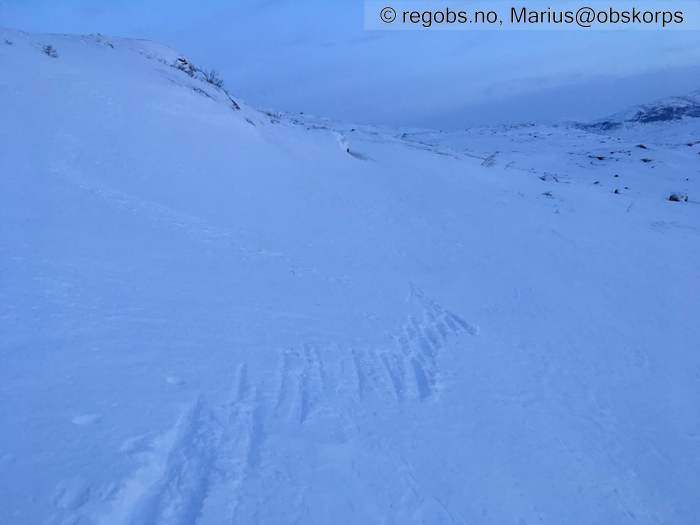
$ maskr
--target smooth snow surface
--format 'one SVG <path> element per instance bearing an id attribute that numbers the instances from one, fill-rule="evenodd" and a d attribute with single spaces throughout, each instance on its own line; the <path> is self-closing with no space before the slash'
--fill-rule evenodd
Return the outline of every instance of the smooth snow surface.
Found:
<path id="1" fill-rule="evenodd" d="M 700 518 L 700 119 L 625 125 L 604 133 L 572 125 L 487 128 L 455 133 L 342 126 L 319 119 L 262 113 L 242 104 L 238 111 L 223 92 L 170 66 L 178 54 L 150 43 L 106 38 L 32 35 L 2 29 L 0 49 L 0 524 L 514 524 L 699 524 Z M 688 193 L 689 202 L 668 202 L 671 192 Z M 58 58 L 41 52 L 50 43 Z"/>

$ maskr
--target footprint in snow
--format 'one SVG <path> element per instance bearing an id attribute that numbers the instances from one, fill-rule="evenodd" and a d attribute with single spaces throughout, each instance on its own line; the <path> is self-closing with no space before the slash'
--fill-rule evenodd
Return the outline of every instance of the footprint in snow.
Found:
<path id="1" fill-rule="evenodd" d="M 89 498 L 91 489 L 89 485 L 79 478 L 74 478 L 67 480 L 61 481 L 56 487 L 53 500 L 54 506 L 61 509 L 70 510 L 74 510 L 86 503 Z"/>
<path id="2" fill-rule="evenodd" d="M 84 414 L 78 415 L 73 417 L 71 421 L 74 424 L 80 426 L 92 425 L 100 421 L 103 417 L 99 414 Z"/>
<path id="3" fill-rule="evenodd" d="M 135 456 L 153 451 L 153 437 L 147 434 L 127 438 L 119 448 L 120 452 L 128 456 Z"/>
<path id="4" fill-rule="evenodd" d="M 169 384 L 175 386 L 180 386 L 184 385 L 185 381 L 181 378 L 177 376 L 172 375 L 165 377 L 165 381 Z"/>

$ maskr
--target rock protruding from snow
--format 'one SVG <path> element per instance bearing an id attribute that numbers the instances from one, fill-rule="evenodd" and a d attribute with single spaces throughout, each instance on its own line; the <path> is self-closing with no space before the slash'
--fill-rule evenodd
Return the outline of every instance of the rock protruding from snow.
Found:
<path id="1" fill-rule="evenodd" d="M 669 196 L 668 200 L 674 202 L 687 202 L 688 200 L 688 195 L 684 193 L 673 193 Z"/>
<path id="2" fill-rule="evenodd" d="M 187 58 L 183 57 L 178 57 L 173 65 L 177 69 L 184 72 L 190 77 L 194 77 L 198 71 L 198 70 Z"/>

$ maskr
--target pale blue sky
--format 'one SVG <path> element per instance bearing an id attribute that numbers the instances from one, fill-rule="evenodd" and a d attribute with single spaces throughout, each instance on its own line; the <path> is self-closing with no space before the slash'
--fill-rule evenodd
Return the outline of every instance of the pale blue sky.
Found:
<path id="1" fill-rule="evenodd" d="M 312 113 L 349 121 L 458 128 L 476 124 L 534 120 L 584 119 L 602 116 L 636 103 L 700 88 L 700 33 L 648 31 L 614 32 L 368 32 L 363 29 L 363 4 L 361 0 L 59 0 L 0 0 L 0 26 L 39 32 L 101 33 L 154 39 L 176 48 L 203 66 L 219 69 L 231 91 L 257 107 Z"/>

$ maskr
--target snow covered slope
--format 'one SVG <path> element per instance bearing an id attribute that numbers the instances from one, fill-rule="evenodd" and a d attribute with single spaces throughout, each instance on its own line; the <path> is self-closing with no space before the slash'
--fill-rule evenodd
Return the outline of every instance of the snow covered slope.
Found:
<path id="1" fill-rule="evenodd" d="M 150 43 L 107 38 L 31 35 L 2 29 L 0 49 L 0 524 L 223 524 L 227 523 L 460 524 L 688 524 L 700 522 L 700 276 L 699 125 L 691 119 L 596 133 L 572 126 L 479 130 L 450 134 L 342 126 L 321 120 L 264 114 L 236 101 L 216 87 L 171 66 L 180 55 Z M 689 202 L 668 202 L 670 192 L 688 192 Z"/>
<path id="2" fill-rule="evenodd" d="M 682 96 L 678 96 L 661 99 L 651 103 L 632 108 L 588 125 L 592 128 L 608 129 L 615 128 L 631 123 L 640 123 L 645 124 L 657 122 L 667 122 L 690 118 L 700 118 L 700 90 Z"/>

